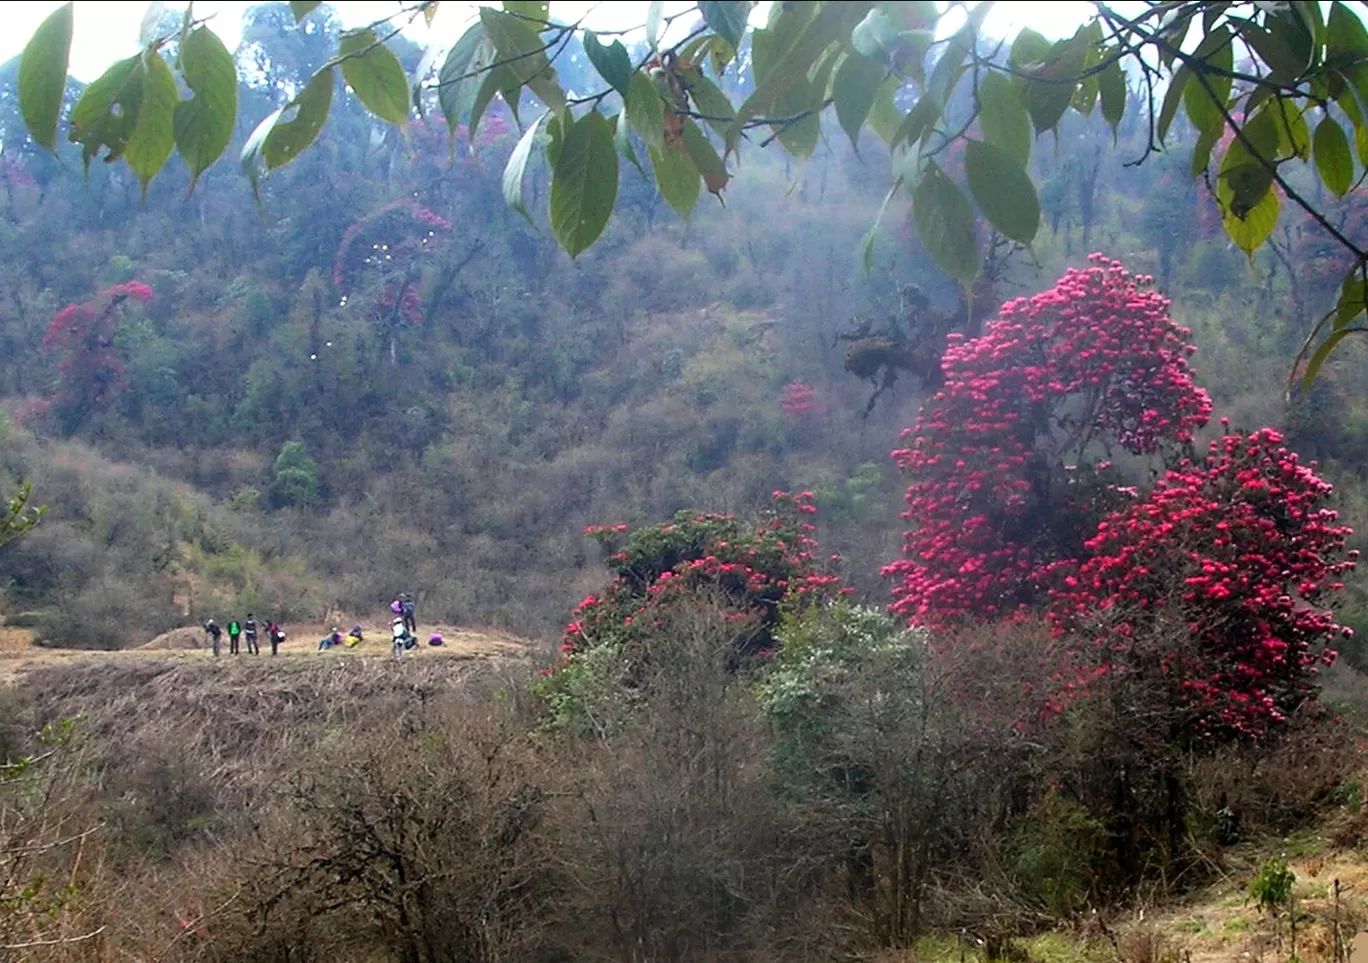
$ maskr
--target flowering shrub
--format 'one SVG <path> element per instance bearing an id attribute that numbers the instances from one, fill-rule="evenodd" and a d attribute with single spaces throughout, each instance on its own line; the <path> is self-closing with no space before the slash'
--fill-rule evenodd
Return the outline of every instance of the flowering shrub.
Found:
<path id="1" fill-rule="evenodd" d="M 43 346 L 60 353 L 58 386 L 49 407 L 57 415 L 63 434 L 71 434 L 93 412 L 107 406 L 123 385 L 124 366 L 114 345 L 118 306 L 130 298 L 140 303 L 149 303 L 153 297 L 153 290 L 147 285 L 135 280 L 111 287 L 83 304 L 68 304 L 55 314 L 43 338 Z"/>
<path id="2" fill-rule="evenodd" d="M 781 409 L 794 421 L 801 421 L 805 416 L 818 412 L 818 401 L 814 389 L 805 383 L 795 382 L 785 386 L 780 402 Z"/>
<path id="3" fill-rule="evenodd" d="M 1331 488 L 1289 451 L 1278 432 L 1227 433 L 1200 465 L 1191 458 L 1193 431 L 1207 422 L 1211 405 L 1188 369 L 1189 334 L 1167 316 L 1168 302 L 1118 265 L 1095 254 L 1090 269 L 1070 272 L 1049 292 L 1010 302 L 977 340 L 952 339 L 944 358 L 945 385 L 924 407 L 910 435 L 913 443 L 893 456 L 912 477 L 904 516 L 917 525 L 904 536 L 906 557 L 885 568 L 896 579 L 894 611 L 912 622 L 939 629 L 1048 611 L 1054 634 L 1073 638 L 1077 664 L 1059 670 L 1070 689 L 1119 670 L 1140 673 L 1169 690 L 1185 726 L 1202 735 L 1254 733 L 1283 720 L 1307 697 L 1317 662 L 1334 658 L 1322 643 L 1341 630 L 1323 604 L 1353 561 L 1342 556 L 1347 531 L 1325 507 Z M 1126 484 L 1107 456 L 1117 448 L 1172 465 L 1149 494 Z"/>
<path id="4" fill-rule="evenodd" d="M 630 533 L 625 525 L 591 527 L 585 531 L 611 551 L 608 561 L 615 577 L 601 592 L 586 597 L 574 610 L 573 619 L 564 632 L 561 649 L 569 656 L 605 644 L 649 646 L 657 641 L 662 610 L 709 595 L 721 600 L 736 628 L 736 653 L 739 658 L 770 652 L 783 607 L 841 593 L 839 578 L 823 571 L 816 561 L 817 545 L 809 517 L 816 513 L 811 491 L 795 495 L 774 491 L 774 505 L 750 528 L 731 515 L 679 512 L 672 523 L 647 527 Z"/>
<path id="5" fill-rule="evenodd" d="M 896 578 L 894 611 L 917 622 L 935 625 L 1006 616 L 1040 603 L 1042 574 L 1052 563 L 1077 556 L 1080 536 L 1109 508 L 1117 479 L 1106 460 L 1089 465 L 1084 457 L 1099 446 L 1116 446 L 1137 454 L 1151 454 L 1167 444 L 1188 442 L 1210 414 L 1210 399 L 1194 382 L 1187 364 L 1189 331 L 1174 324 L 1167 314 L 1168 301 L 1113 262 L 1094 254 L 1089 270 L 1070 270 L 1054 288 L 1036 296 L 1007 302 L 978 339 L 951 334 L 942 362 L 945 383 L 905 434 L 912 443 L 892 456 L 914 480 L 907 492 L 905 517 L 917 524 L 905 537 L 906 558 L 887 566 L 885 573 Z"/>
<path id="6" fill-rule="evenodd" d="M 1204 463 L 1183 462 L 1160 479 L 1151 494 L 1102 521 L 1084 547 L 1088 554 L 1053 594 L 1051 618 L 1057 628 L 1090 639 L 1101 648 L 1103 663 L 1129 668 L 1155 664 L 1195 712 L 1198 730 L 1256 733 L 1271 723 L 1283 722 L 1308 696 L 1316 664 L 1333 660 L 1335 653 L 1322 645 L 1342 629 L 1322 606 L 1341 585 L 1337 578 L 1354 566 L 1355 553 L 1343 555 L 1348 530 L 1325 505 L 1332 488 L 1286 448 L 1278 431 L 1266 429 L 1245 435 L 1233 432 L 1212 443 Z M 1174 623 L 1186 639 L 1183 646 L 1167 644 L 1166 628 Z"/>

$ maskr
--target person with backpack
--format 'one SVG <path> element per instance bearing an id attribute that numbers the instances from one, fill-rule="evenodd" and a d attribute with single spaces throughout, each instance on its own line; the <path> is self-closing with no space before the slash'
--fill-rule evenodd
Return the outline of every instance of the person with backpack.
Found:
<path id="1" fill-rule="evenodd" d="M 272 621 L 268 621 L 266 628 L 271 648 L 271 655 L 274 656 L 278 654 L 278 647 L 285 639 L 285 635 L 278 625 Z"/>
<path id="2" fill-rule="evenodd" d="M 259 655 L 260 651 L 257 639 L 257 630 L 258 626 L 253 614 L 249 612 L 243 626 L 247 645 L 248 654 L 255 655 Z"/>
<path id="3" fill-rule="evenodd" d="M 210 639 L 213 654 L 216 658 L 220 656 L 221 648 L 221 638 L 222 630 L 212 617 L 205 624 L 204 628 Z"/>
<path id="4" fill-rule="evenodd" d="M 401 606 L 401 612 L 405 628 L 410 632 L 416 634 L 417 629 L 416 618 L 416 607 L 412 597 L 407 593 L 403 593 L 400 598 Z"/>
<path id="5" fill-rule="evenodd" d="M 227 629 L 230 645 L 230 655 L 236 656 L 239 652 L 239 642 L 242 630 L 241 625 L 235 618 L 228 623 Z"/>

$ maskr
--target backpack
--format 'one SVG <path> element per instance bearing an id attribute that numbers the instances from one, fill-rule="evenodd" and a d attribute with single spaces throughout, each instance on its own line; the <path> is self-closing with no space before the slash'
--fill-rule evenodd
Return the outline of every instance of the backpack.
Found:
<path id="1" fill-rule="evenodd" d="M 228 628 L 228 633 L 231 635 L 241 635 L 241 625 L 235 620 L 229 623 Z"/>

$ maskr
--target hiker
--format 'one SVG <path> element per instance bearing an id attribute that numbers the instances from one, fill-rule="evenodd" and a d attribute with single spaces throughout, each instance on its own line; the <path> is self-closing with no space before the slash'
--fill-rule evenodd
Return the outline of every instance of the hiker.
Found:
<path id="1" fill-rule="evenodd" d="M 249 612 L 243 626 L 246 639 L 248 654 L 259 656 L 260 652 L 257 640 L 257 632 L 258 626 L 253 614 Z"/>
<path id="2" fill-rule="evenodd" d="M 230 645 L 230 654 L 235 656 L 239 654 L 239 642 L 242 631 L 241 625 L 235 618 L 228 623 L 227 629 Z"/>
<path id="3" fill-rule="evenodd" d="M 393 641 L 393 651 L 396 656 L 402 655 L 403 652 L 415 648 L 418 640 L 410 633 L 404 618 L 400 617 L 393 620 L 391 625 Z"/>
<path id="4" fill-rule="evenodd" d="M 322 651 L 343 644 L 343 638 L 337 626 L 334 626 L 328 636 L 321 640 L 318 647 L 318 651 Z"/>
<path id="5" fill-rule="evenodd" d="M 417 629 L 416 618 L 416 607 L 412 597 L 407 593 L 403 593 L 400 598 L 401 606 L 401 612 L 406 629 L 411 632 L 416 633 Z"/>
<path id="6" fill-rule="evenodd" d="M 272 621 L 268 621 L 266 629 L 271 648 L 271 652 L 272 656 L 277 655 L 279 646 L 286 638 L 285 634 L 276 623 Z"/>
<path id="7" fill-rule="evenodd" d="M 206 632 L 210 637 L 212 650 L 214 656 L 219 658 L 221 649 L 221 638 L 222 630 L 212 617 L 205 624 L 204 628 Z"/>

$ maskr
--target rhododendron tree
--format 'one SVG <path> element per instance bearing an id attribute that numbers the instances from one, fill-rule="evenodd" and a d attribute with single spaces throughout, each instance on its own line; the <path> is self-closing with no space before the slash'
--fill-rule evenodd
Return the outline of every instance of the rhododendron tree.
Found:
<path id="1" fill-rule="evenodd" d="M 1325 642 L 1344 630 L 1323 605 L 1342 586 L 1338 577 L 1353 567 L 1356 554 L 1343 552 L 1349 531 L 1326 505 L 1332 488 L 1286 447 L 1278 431 L 1265 429 L 1247 435 L 1233 431 L 1211 444 L 1204 462 L 1184 461 L 1161 477 L 1150 494 L 1103 520 L 1085 546 L 1086 556 L 1062 578 L 1052 600 L 1051 619 L 1057 630 L 1091 641 L 1103 666 L 1163 676 L 1190 710 L 1190 725 L 1209 735 L 1219 729 L 1251 734 L 1285 720 L 1309 696 L 1314 668 L 1335 658 Z M 1185 644 L 1170 644 L 1175 633 Z"/>
<path id="2" fill-rule="evenodd" d="M 794 494 L 775 491 L 772 506 L 754 525 L 745 525 L 733 515 L 680 512 L 671 523 L 629 531 L 626 525 L 592 527 L 585 532 L 610 550 L 608 562 L 615 576 L 601 591 L 585 598 L 575 609 L 561 646 L 568 657 L 603 644 L 638 644 L 646 648 L 666 640 L 658 638 L 663 610 L 699 599 L 719 600 L 736 626 L 735 653 L 739 659 L 764 653 L 774 648 L 773 630 L 780 622 L 782 607 L 841 593 L 840 579 L 818 562 L 811 518 L 816 513 L 813 492 Z"/>
<path id="3" fill-rule="evenodd" d="M 1193 380 L 1188 364 L 1190 332 L 1174 324 L 1167 312 L 1169 302 L 1116 263 L 1095 254 L 1088 270 L 1071 270 L 1048 292 L 1006 303 L 977 339 L 951 334 L 942 363 L 945 384 L 924 406 L 913 428 L 904 433 L 912 444 L 893 453 L 896 461 L 912 478 L 904 517 L 917 523 L 905 538 L 906 557 L 884 570 L 896 578 L 894 610 L 918 623 L 937 625 L 1004 616 L 1040 604 L 1043 572 L 1053 563 L 1078 556 L 1088 529 L 1113 505 L 1119 478 L 1106 456 L 1116 448 L 1142 455 L 1191 441 L 1193 431 L 1208 420 L 1211 401 Z"/>
<path id="4" fill-rule="evenodd" d="M 897 579 L 893 609 L 911 622 L 939 629 L 1045 612 L 1056 635 L 1072 640 L 1073 662 L 1059 669 L 1066 691 L 1105 676 L 1115 685 L 1134 673 L 1168 691 L 1178 733 L 1213 736 L 1256 734 L 1286 719 L 1310 695 L 1316 664 L 1334 659 L 1325 643 L 1342 630 L 1324 606 L 1353 560 L 1343 552 L 1348 531 L 1326 506 L 1332 488 L 1291 452 L 1277 431 L 1227 432 L 1200 462 L 1192 453 L 1193 432 L 1207 422 L 1212 405 L 1188 367 L 1189 332 L 1171 321 L 1167 301 L 1116 263 L 1095 254 L 1087 270 L 1074 270 L 1046 293 L 1007 303 L 978 339 L 953 339 L 944 358 L 945 385 L 922 409 L 906 447 L 893 456 L 913 478 L 907 493 L 905 557 L 884 570 Z M 1148 493 L 1127 480 L 1111 459 L 1121 451 L 1151 458 L 1158 479 Z"/>
<path id="5" fill-rule="evenodd" d="M 62 434 L 71 435 L 94 412 L 109 405 L 123 384 L 124 365 L 114 344 L 120 305 L 129 298 L 141 303 L 152 301 L 153 290 L 139 281 L 130 281 L 110 288 L 82 304 L 68 304 L 55 314 L 43 338 L 43 346 L 60 354 L 59 378 L 55 393 L 49 401 L 49 407 L 57 418 Z"/>

